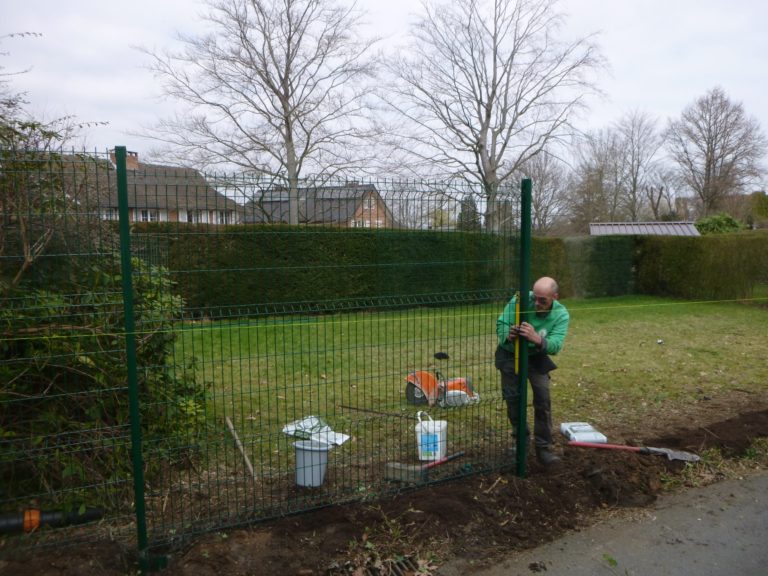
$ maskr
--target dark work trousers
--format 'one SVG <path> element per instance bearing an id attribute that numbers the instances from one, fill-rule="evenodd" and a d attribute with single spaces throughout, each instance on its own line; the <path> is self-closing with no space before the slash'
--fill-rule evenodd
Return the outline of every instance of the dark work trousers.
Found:
<path id="1" fill-rule="evenodd" d="M 533 393 L 534 419 L 534 441 L 537 448 L 552 446 L 552 421 L 549 372 L 541 372 L 536 369 L 540 362 L 532 362 L 529 357 L 528 377 Z M 515 358 L 513 353 L 507 351 L 499 346 L 495 354 L 495 365 L 501 374 L 502 396 L 507 405 L 507 414 L 513 429 L 513 435 L 517 436 L 519 420 L 519 402 L 520 398 L 519 379 L 515 372 Z M 530 435 L 530 428 L 525 431 Z"/>

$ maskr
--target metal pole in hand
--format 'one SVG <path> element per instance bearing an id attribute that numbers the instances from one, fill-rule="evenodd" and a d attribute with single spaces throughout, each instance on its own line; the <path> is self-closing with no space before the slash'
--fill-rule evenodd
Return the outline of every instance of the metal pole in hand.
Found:
<path id="1" fill-rule="evenodd" d="M 528 320 L 529 310 L 530 273 L 531 229 L 532 183 L 531 179 L 523 179 L 521 183 L 521 209 L 519 291 L 518 305 L 520 313 L 518 324 Z M 528 348 L 526 340 L 516 350 L 516 361 L 519 367 L 518 376 L 518 408 L 517 453 L 516 471 L 518 476 L 522 477 L 526 476 L 527 440 L 527 391 L 528 369 Z"/>

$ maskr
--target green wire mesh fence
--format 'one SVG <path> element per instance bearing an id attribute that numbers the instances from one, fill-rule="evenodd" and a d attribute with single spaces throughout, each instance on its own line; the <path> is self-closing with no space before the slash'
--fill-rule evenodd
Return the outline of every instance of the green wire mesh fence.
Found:
<path id="1" fill-rule="evenodd" d="M 0 529 L 15 542 L 29 545 L 109 534 L 130 542 L 143 524 L 149 548 L 165 547 L 196 533 L 258 521 L 331 504 L 375 498 L 399 490 L 510 465 L 503 452 L 511 440 L 492 358 L 496 317 L 517 283 L 518 190 L 485 191 L 461 182 L 320 180 L 292 182 L 147 164 L 127 152 L 125 190 L 119 190 L 115 155 L 3 151 L 0 164 L 0 322 Z M 129 384 L 133 377 L 141 418 L 141 485 L 134 487 Z M 126 349 L 126 313 L 131 315 L 135 350 Z M 120 248 L 131 271 L 131 292 L 126 295 Z M 432 436 L 416 437 L 419 410 Z M 419 467 L 456 454 L 454 459 L 424 470 Z"/>

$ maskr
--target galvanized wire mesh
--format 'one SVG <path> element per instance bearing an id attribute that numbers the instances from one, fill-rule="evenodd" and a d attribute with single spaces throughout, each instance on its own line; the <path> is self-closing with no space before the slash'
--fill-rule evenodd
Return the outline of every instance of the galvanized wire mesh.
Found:
<path id="1" fill-rule="evenodd" d="M 517 191 L 498 190 L 489 202 L 488 193 L 465 183 L 327 180 L 277 183 L 246 175 L 203 174 L 193 170 L 146 164 L 128 153 L 125 199 L 129 230 L 133 293 L 125 295 L 119 269 L 119 201 L 114 159 L 106 155 L 4 152 L 0 175 L 3 196 L 0 213 L 4 225 L 1 279 L 3 320 L 0 395 L 0 511 L 10 517 L 27 508 L 73 512 L 96 509 L 114 533 L 131 539 L 133 502 L 125 364 L 135 363 L 142 415 L 143 497 L 150 546 L 159 547 L 198 532 L 242 524 L 331 504 L 372 498 L 417 484 L 466 475 L 508 464 L 501 451 L 509 444 L 509 430 L 492 360 L 496 318 L 516 283 Z M 397 464 L 420 466 L 415 427 L 419 409 L 447 425 L 445 453 L 464 455 L 426 472 L 407 470 L 401 482 L 389 478 Z M 407 377 L 417 370 L 442 381 L 465 376 L 480 401 L 460 406 L 465 396 L 437 394 L 432 405 L 407 390 Z M 340 445 L 301 444 L 283 428 L 313 415 L 346 438 Z M 125 352 L 124 312 L 135 320 L 136 360 Z M 38 530 L 47 538 L 93 537 L 92 531 Z M 40 418 L 59 418 L 55 427 Z"/>

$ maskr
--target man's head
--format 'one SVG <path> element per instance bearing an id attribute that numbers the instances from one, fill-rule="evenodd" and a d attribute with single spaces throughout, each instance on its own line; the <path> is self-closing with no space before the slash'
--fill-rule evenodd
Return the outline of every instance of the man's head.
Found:
<path id="1" fill-rule="evenodd" d="M 537 315 L 546 315 L 551 311 L 554 301 L 558 299 L 558 286 L 555 280 L 549 277 L 542 277 L 535 282 L 533 286 L 534 304 Z"/>

